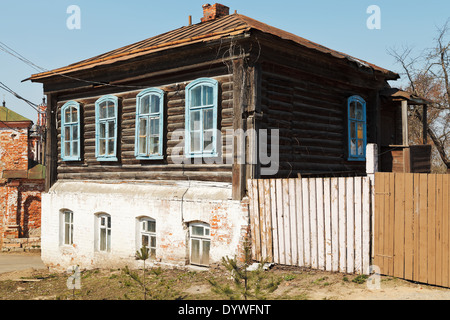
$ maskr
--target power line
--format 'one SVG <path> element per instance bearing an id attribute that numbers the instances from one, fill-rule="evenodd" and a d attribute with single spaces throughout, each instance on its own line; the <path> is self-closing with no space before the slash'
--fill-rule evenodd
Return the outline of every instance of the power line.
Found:
<path id="1" fill-rule="evenodd" d="M 29 105 L 36 111 L 40 114 L 44 113 L 40 110 L 38 105 L 21 96 L 17 93 L 11 89 L 2 82 L 0 80 L 0 89 L 2 89 L 8 92 L 13 95 L 17 98 L 24 101 L 25 102 Z"/>

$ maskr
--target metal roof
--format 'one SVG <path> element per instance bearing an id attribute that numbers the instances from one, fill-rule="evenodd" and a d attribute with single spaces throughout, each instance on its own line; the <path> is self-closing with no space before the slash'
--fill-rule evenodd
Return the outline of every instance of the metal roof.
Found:
<path id="1" fill-rule="evenodd" d="M 27 80 L 39 80 L 57 74 L 61 74 L 88 69 L 101 65 L 110 64 L 122 60 L 126 60 L 158 51 L 181 46 L 223 38 L 235 35 L 239 35 L 254 30 L 273 35 L 282 39 L 292 41 L 305 47 L 324 53 L 332 55 L 334 57 L 348 60 L 354 62 L 363 67 L 371 68 L 376 71 L 380 72 L 390 79 L 394 80 L 399 78 L 398 74 L 362 60 L 352 57 L 348 55 L 325 47 L 293 34 L 258 21 L 243 15 L 235 13 L 227 16 L 210 21 L 182 27 L 109 52 L 57 69 L 33 75 Z"/>
<path id="2" fill-rule="evenodd" d="M 3 122 L 20 122 L 31 121 L 30 119 L 26 118 L 15 112 L 11 110 L 4 106 L 0 106 L 0 121 Z"/>

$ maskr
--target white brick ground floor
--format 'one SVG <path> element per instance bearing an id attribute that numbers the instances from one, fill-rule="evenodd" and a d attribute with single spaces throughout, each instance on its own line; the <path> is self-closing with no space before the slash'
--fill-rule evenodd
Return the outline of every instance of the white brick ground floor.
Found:
<path id="1" fill-rule="evenodd" d="M 125 267 L 138 267 L 141 262 L 136 259 L 136 252 L 144 242 L 154 255 L 151 259 L 152 263 L 182 266 L 191 264 L 208 265 L 220 262 L 223 256 L 239 256 L 248 227 L 248 208 L 245 202 L 231 200 L 231 184 L 225 184 L 198 182 L 162 182 L 122 183 L 80 182 L 58 181 L 48 192 L 42 195 L 42 226 L 41 239 L 42 261 L 52 269 L 66 269 L 72 266 L 78 266 L 83 269 Z"/>

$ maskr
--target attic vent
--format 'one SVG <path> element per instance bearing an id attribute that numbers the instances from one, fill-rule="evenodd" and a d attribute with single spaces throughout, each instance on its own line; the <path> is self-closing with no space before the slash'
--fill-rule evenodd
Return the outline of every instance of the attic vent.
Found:
<path id="1" fill-rule="evenodd" d="M 200 19 L 202 23 L 205 22 L 217 19 L 218 18 L 229 15 L 229 7 L 217 3 L 213 5 L 207 4 L 203 5 L 203 11 L 204 17 Z"/>

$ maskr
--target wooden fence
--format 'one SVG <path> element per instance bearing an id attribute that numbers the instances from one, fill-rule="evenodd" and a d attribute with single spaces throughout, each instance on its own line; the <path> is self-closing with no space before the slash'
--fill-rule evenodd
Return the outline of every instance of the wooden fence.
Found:
<path id="1" fill-rule="evenodd" d="M 290 179 L 271 179 L 249 180 L 248 185 L 250 204 L 250 213 L 252 237 L 252 250 L 253 258 L 258 261 L 267 260 L 278 264 L 302 266 L 329 271 L 336 271 L 350 273 L 368 274 L 371 251 L 372 188 L 371 181 L 368 177 L 353 177 L 351 178 L 312 178 Z"/>
<path id="2" fill-rule="evenodd" d="M 449 175 L 397 173 L 375 173 L 375 205 L 374 228 L 374 260 L 373 264 L 379 266 L 381 274 L 389 275 L 409 280 L 448 287 L 450 286 L 450 241 L 449 237 L 450 229 L 450 180 Z"/>

